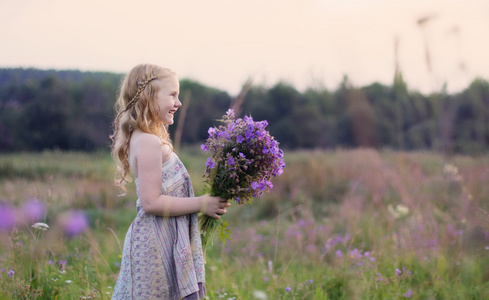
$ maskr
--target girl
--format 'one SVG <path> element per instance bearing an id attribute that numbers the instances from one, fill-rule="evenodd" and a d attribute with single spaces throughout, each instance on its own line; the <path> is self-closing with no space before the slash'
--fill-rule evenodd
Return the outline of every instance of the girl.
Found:
<path id="1" fill-rule="evenodd" d="M 123 249 L 121 268 L 114 290 L 113 299 L 199 299 L 205 295 L 205 277 L 204 262 L 197 213 L 201 212 L 215 218 L 220 218 L 230 204 L 219 198 L 206 195 L 195 197 L 189 176 L 184 166 L 172 149 L 168 128 L 174 121 L 174 114 L 182 104 L 179 100 L 179 82 L 175 73 L 168 69 L 153 65 L 138 65 L 129 72 L 122 83 L 116 106 L 117 116 L 114 123 L 114 133 L 112 137 L 112 153 L 117 163 L 119 178 L 117 182 L 125 191 L 124 185 L 131 180 L 128 173 L 130 168 L 134 175 L 138 197 L 136 205 L 137 215 L 127 232 Z"/>

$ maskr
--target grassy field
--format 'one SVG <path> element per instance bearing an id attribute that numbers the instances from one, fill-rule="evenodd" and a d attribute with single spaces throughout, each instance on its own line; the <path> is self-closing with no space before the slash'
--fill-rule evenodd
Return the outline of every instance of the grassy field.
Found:
<path id="1" fill-rule="evenodd" d="M 274 181 L 274 190 L 250 206 L 231 206 L 225 218 L 230 223 L 233 240 L 223 244 L 216 240 L 207 253 L 206 276 L 208 299 L 489 299 L 489 157 L 445 156 L 433 153 L 359 150 L 285 152 L 287 166 L 283 175 Z M 129 183 L 127 195 L 122 196 L 112 181 L 114 163 L 107 153 L 74 153 L 47 152 L 36 154 L 0 155 L 0 299 L 110 299 L 119 268 L 121 248 L 126 231 L 135 215 L 135 187 Z M 179 155 L 191 174 L 195 190 L 200 191 L 206 156 L 194 149 L 185 149 Z M 45 231 L 30 226 L 37 221 L 47 223 L 50 228 Z"/>

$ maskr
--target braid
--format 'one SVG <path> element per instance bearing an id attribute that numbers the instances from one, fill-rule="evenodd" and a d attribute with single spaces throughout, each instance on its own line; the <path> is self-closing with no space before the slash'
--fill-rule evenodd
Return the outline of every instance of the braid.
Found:
<path id="1" fill-rule="evenodd" d="M 139 84 L 138 85 L 138 89 L 135 95 L 128 103 L 125 108 L 121 110 L 118 114 L 116 118 L 118 120 L 121 114 L 132 108 L 139 99 L 140 95 L 146 86 L 152 81 L 158 78 L 159 76 L 155 75 L 157 76 L 154 76 L 150 77 Z"/>
<path id="2" fill-rule="evenodd" d="M 135 95 L 128 103 L 124 111 L 126 111 L 132 107 L 137 101 L 139 99 L 140 95 L 149 82 L 158 78 L 158 76 L 153 76 L 145 80 L 138 85 L 138 89 Z"/>

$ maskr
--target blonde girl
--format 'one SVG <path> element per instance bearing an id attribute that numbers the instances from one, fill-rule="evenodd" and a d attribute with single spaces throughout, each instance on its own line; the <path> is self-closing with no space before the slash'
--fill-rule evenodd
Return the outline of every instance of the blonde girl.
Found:
<path id="1" fill-rule="evenodd" d="M 223 199 L 206 195 L 195 197 L 187 170 L 173 151 L 167 127 L 173 124 L 175 112 L 183 105 L 179 99 L 179 82 L 175 73 L 169 69 L 153 65 L 144 64 L 134 67 L 124 78 L 116 104 L 116 115 L 112 140 L 112 154 L 116 161 L 118 169 L 117 184 L 124 189 L 127 182 L 131 181 L 130 170 L 134 174 L 138 197 L 136 204 L 137 214 L 125 237 L 120 270 L 112 299 L 199 299 L 205 296 L 205 270 L 197 215 L 198 211 L 217 219 L 226 212 L 226 208 L 230 205 Z"/>

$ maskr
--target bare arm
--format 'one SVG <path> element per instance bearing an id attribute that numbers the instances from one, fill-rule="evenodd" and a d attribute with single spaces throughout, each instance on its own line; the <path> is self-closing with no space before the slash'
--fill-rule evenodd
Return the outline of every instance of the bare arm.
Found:
<path id="1" fill-rule="evenodd" d="M 180 198 L 161 194 L 162 170 L 163 158 L 169 159 L 169 153 L 164 155 L 159 138 L 153 135 L 142 133 L 136 139 L 132 140 L 131 151 L 135 151 L 136 164 L 138 181 L 140 198 L 144 211 L 149 214 L 167 217 L 185 215 L 193 213 L 201 212 L 213 218 L 220 218 L 221 215 L 226 213 L 226 209 L 230 204 L 217 197 L 213 197 L 206 195 L 196 197 Z"/>

